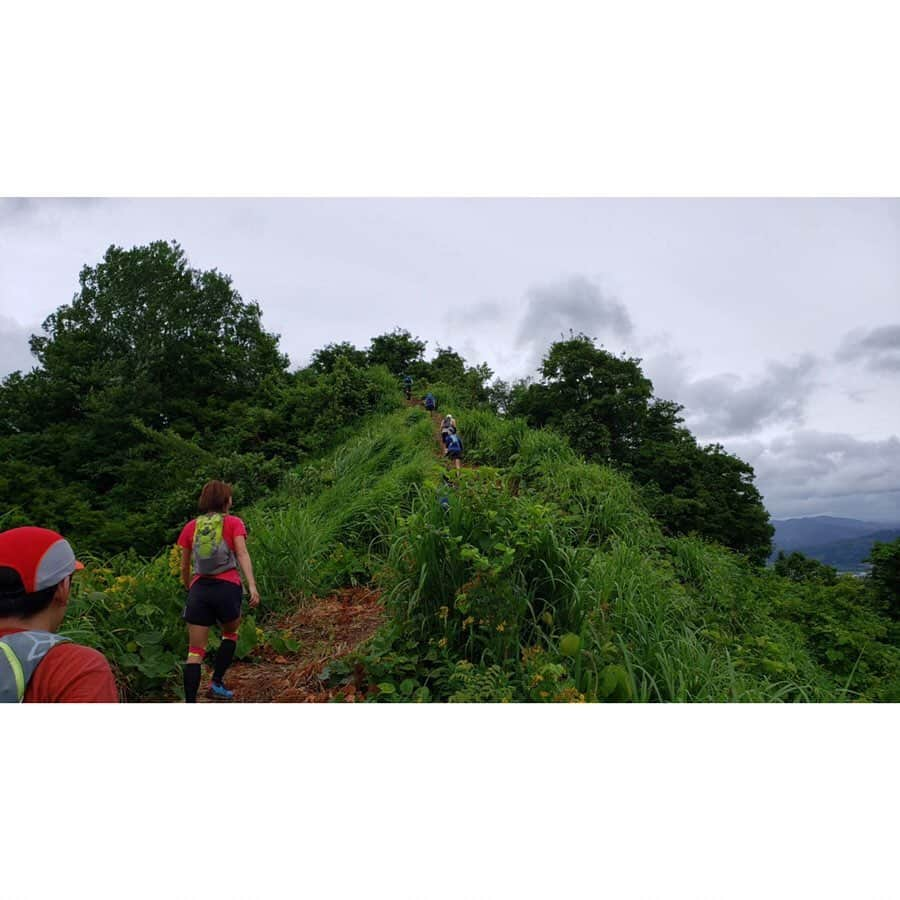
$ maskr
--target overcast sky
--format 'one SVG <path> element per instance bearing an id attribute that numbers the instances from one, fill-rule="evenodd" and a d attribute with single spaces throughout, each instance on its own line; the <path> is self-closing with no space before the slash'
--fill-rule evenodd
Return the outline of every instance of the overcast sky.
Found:
<path id="1" fill-rule="evenodd" d="M 110 243 L 128 247 L 159 239 L 178 239 L 194 267 L 228 272 L 243 298 L 261 303 L 266 329 L 280 333 L 282 347 L 299 366 L 328 341 L 348 340 L 364 348 L 372 336 L 401 325 L 435 346 L 453 346 L 471 363 L 486 361 L 503 378 L 533 374 L 548 343 L 570 328 L 596 337 L 608 350 L 639 356 L 658 396 L 684 404 L 688 424 L 701 441 L 717 441 L 752 463 L 772 517 L 826 514 L 900 522 L 900 200 L 557 200 L 549 199 L 311 200 L 0 200 L 0 374 L 32 367 L 27 338 L 50 312 L 73 299 L 81 266 L 98 262 Z"/>

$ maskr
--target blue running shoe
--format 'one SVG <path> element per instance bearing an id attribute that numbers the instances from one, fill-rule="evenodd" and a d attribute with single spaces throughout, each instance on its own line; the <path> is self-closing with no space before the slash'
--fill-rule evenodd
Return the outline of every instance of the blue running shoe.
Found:
<path id="1" fill-rule="evenodd" d="M 218 684 L 214 682 L 211 682 L 208 689 L 208 694 L 212 699 L 227 700 L 232 700 L 234 696 L 233 692 L 225 687 L 224 684 Z"/>

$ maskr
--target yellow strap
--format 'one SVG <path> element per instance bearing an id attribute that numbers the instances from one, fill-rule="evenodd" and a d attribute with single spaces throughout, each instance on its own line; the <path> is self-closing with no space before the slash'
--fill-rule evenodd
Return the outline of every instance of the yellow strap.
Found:
<path id="1" fill-rule="evenodd" d="M 17 691 L 18 702 L 23 702 L 25 691 L 25 685 L 24 672 L 18 658 L 12 649 L 4 642 L 0 640 L 0 646 L 7 658 L 14 675 Z"/>

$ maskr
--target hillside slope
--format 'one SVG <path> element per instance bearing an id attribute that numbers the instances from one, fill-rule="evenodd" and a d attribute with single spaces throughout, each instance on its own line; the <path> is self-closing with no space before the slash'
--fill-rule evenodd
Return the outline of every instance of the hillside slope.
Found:
<path id="1" fill-rule="evenodd" d="M 273 494 L 242 511 L 264 606 L 242 624 L 235 684 L 251 700 L 341 699 L 471 701 L 670 701 L 900 699 L 900 658 L 888 623 L 866 600 L 860 585 L 847 578 L 833 588 L 795 583 L 752 567 L 737 554 L 696 538 L 667 536 L 645 508 L 626 474 L 584 461 L 554 432 L 529 429 L 522 421 L 467 408 L 438 384 L 438 398 L 451 403 L 466 447 L 466 468 L 455 474 L 440 458 L 434 418 L 416 406 L 373 417 L 350 440 L 317 461 L 294 469 Z M 109 580 L 136 577 L 142 623 L 126 618 L 134 635 L 116 656 L 136 698 L 177 693 L 177 663 L 185 641 L 176 614 L 177 594 L 163 555 L 135 576 L 120 574 L 127 562 L 106 565 Z M 356 585 L 379 598 L 377 617 L 370 604 L 359 606 L 365 627 L 339 601 Z M 72 632 L 111 648 L 97 615 L 72 618 Z M 96 606 L 118 617 L 111 593 Z"/>

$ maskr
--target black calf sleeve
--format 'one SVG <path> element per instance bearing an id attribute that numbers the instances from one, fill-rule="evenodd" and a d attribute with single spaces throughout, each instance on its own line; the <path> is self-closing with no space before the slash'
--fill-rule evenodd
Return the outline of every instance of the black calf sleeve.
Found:
<path id="1" fill-rule="evenodd" d="M 201 668 L 199 663 L 186 663 L 183 670 L 185 702 L 196 702 L 196 700 L 201 678 Z"/>
<path id="2" fill-rule="evenodd" d="M 217 652 L 213 675 L 213 681 L 218 684 L 222 683 L 226 671 L 232 662 L 235 653 L 236 645 L 236 641 L 229 639 L 223 639 Z"/>

